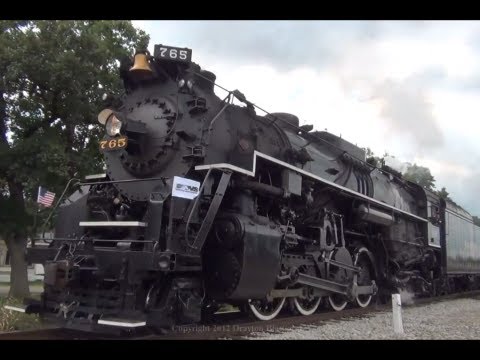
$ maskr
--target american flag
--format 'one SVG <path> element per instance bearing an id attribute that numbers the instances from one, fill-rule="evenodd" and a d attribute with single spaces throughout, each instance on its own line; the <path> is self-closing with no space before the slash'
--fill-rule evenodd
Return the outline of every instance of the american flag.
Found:
<path id="1" fill-rule="evenodd" d="M 37 203 L 41 204 L 47 207 L 49 207 L 51 206 L 53 202 L 55 197 L 55 193 L 50 192 L 46 189 L 40 186 L 39 188 L 37 200 Z"/>

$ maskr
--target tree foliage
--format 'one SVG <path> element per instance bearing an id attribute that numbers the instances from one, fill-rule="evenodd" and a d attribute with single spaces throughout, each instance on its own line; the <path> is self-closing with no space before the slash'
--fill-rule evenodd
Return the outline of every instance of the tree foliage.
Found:
<path id="1" fill-rule="evenodd" d="M 0 21 L 0 235 L 7 239 L 24 239 L 32 224 L 32 212 L 39 184 L 59 195 L 70 178 L 101 170 L 102 160 L 97 148 L 97 140 L 103 131 L 95 119 L 101 109 L 103 93 L 119 94 L 122 88 L 117 66 L 123 58 L 132 56 L 135 48 L 147 48 L 149 37 L 144 32 L 133 27 L 130 21 Z"/>
<path id="2" fill-rule="evenodd" d="M 400 175 L 405 179 L 415 183 L 429 190 L 434 191 L 435 185 L 435 178 L 427 167 L 420 166 L 416 164 L 411 164 L 407 163 L 406 171 Z M 386 158 L 390 156 L 387 152 L 381 157 L 375 155 L 371 149 L 367 147 L 365 150 L 367 162 L 377 167 L 386 169 Z M 445 191 L 446 195 L 448 195 L 444 187 L 441 191 Z"/>
<path id="3" fill-rule="evenodd" d="M 457 206 L 460 206 L 449 196 L 449 193 L 444 186 L 439 191 L 435 187 L 435 178 L 431 173 L 429 168 L 417 165 L 418 164 L 411 164 L 407 163 L 407 169 L 402 175 L 403 178 L 407 180 L 415 183 L 433 192 L 441 198 L 450 202 Z M 376 156 L 369 147 L 365 148 L 367 162 L 377 167 L 386 169 L 385 166 L 385 158 L 389 156 L 387 152 L 381 157 Z M 480 226 L 480 218 L 476 216 L 473 216 L 474 223 Z"/>
<path id="4" fill-rule="evenodd" d="M 480 217 L 474 216 L 473 217 L 473 223 L 478 226 L 480 226 Z"/>
<path id="5" fill-rule="evenodd" d="M 390 155 L 386 151 L 385 153 L 382 157 L 376 156 L 372 150 L 368 147 L 364 149 L 366 154 L 366 162 L 376 167 L 381 168 L 385 165 L 385 158 Z"/>
<path id="6" fill-rule="evenodd" d="M 445 187 L 442 187 L 442 189 L 435 192 L 440 198 L 451 201 L 453 200 L 450 197 L 448 192 L 447 192 Z"/>
<path id="7" fill-rule="evenodd" d="M 411 181 L 429 190 L 434 191 L 435 185 L 435 179 L 427 167 L 418 166 L 417 164 L 412 164 L 414 165 L 409 166 L 403 176 L 404 179 Z"/>

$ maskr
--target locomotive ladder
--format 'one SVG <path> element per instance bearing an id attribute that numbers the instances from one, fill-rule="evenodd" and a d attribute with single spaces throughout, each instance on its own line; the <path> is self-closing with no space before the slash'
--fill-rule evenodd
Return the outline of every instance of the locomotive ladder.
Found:
<path id="1" fill-rule="evenodd" d="M 191 207 L 186 225 L 185 235 L 185 239 L 188 249 L 187 251 L 191 254 L 199 254 L 201 251 L 207 236 L 211 228 L 228 186 L 232 173 L 232 171 L 224 169 L 219 169 L 222 171 L 222 175 L 206 215 L 196 236 L 192 243 L 189 242 L 188 233 L 189 226 L 193 215 L 203 191 L 204 186 L 211 175 L 211 170 L 208 171 L 202 184 L 199 191 L 199 194 L 196 198 Z"/>

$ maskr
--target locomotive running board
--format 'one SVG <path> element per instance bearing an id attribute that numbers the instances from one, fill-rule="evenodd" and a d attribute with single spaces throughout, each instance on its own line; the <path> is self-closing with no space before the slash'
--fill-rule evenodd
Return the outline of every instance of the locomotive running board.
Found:
<path id="1" fill-rule="evenodd" d="M 270 156 L 255 150 L 253 157 L 253 169 L 250 171 L 228 163 L 223 163 L 203 165 L 199 165 L 195 167 L 195 170 L 202 171 L 200 170 L 219 169 L 227 169 L 250 176 L 254 177 L 256 172 L 257 157 L 259 157 L 287 168 L 306 176 L 314 179 L 341 191 L 362 199 L 370 203 L 378 205 L 378 206 L 399 212 L 417 220 L 424 222 L 428 222 L 428 220 L 413 214 L 409 212 L 387 204 L 350 189 L 327 180 L 321 177 Z"/>
<path id="2" fill-rule="evenodd" d="M 5 309 L 17 312 L 26 313 L 26 307 L 13 306 L 7 305 L 3 307 L 5 308 Z"/>
<path id="3" fill-rule="evenodd" d="M 40 304 L 35 302 L 35 303 L 14 306 L 12 305 L 5 305 L 4 308 L 5 309 L 12 311 L 19 312 L 27 314 L 31 314 L 40 313 L 41 311 L 41 306 Z"/>
<path id="4" fill-rule="evenodd" d="M 142 321 L 130 319 L 110 318 L 100 318 L 97 323 L 100 325 L 103 325 L 121 327 L 134 328 L 146 326 L 146 321 Z"/>

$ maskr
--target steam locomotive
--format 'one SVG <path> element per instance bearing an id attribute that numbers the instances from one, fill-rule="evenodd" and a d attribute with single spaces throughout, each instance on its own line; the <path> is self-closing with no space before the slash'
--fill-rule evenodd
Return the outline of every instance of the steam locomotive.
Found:
<path id="1" fill-rule="evenodd" d="M 72 194 L 59 205 L 54 238 L 45 246 L 34 244 L 28 248 L 27 257 L 30 262 L 43 264 L 45 269 L 44 290 L 40 301 L 27 300 L 22 311 L 41 314 L 66 326 L 96 330 L 148 327 L 160 328 L 204 321 L 223 304 L 231 304 L 261 320 L 272 320 L 284 309 L 302 316 L 312 315 L 323 303 L 339 312 L 348 305 L 366 307 L 377 297 L 403 289 L 419 294 L 432 295 L 480 286 L 480 230 L 466 211 L 420 186 L 405 180 L 393 167 L 372 165 L 366 161 L 365 151 L 342 138 L 325 131 L 314 131 L 313 126 L 300 124 L 296 115 L 284 113 L 256 114 L 260 109 L 237 90 L 227 92 L 223 100 L 214 93 L 216 76 L 193 62 L 191 49 L 155 45 L 153 57 L 148 51 L 139 51 L 119 68 L 126 92 L 122 97 L 107 97 L 107 107 L 98 114 L 98 120 L 105 128 L 105 136 L 99 140 L 99 149 L 105 157 L 105 174 L 91 175 L 79 182 L 71 181 L 66 192 Z"/>

